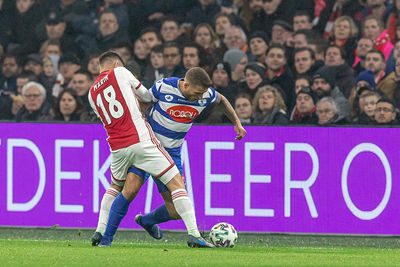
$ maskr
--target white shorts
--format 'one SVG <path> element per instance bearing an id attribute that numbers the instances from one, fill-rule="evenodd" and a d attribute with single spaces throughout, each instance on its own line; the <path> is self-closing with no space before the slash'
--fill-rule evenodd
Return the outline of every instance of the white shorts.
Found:
<path id="1" fill-rule="evenodd" d="M 167 184 L 173 177 L 179 173 L 179 171 L 170 155 L 165 150 L 160 143 L 154 143 L 150 140 L 146 140 L 132 145 L 128 147 L 122 148 L 111 152 L 112 158 L 110 170 L 111 169 L 112 182 L 119 186 L 123 186 L 126 179 L 129 167 L 134 166 L 150 174 L 155 178 L 159 178 L 162 183 Z"/>

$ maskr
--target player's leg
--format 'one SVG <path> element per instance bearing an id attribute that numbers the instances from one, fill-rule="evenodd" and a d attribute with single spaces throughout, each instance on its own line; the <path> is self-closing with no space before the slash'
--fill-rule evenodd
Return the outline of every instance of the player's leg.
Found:
<path id="1" fill-rule="evenodd" d="M 190 199 L 187 193 L 181 176 L 170 155 L 159 144 L 155 143 L 152 144 L 148 142 L 147 144 L 141 144 L 146 153 L 143 153 L 143 157 L 135 166 L 148 172 L 155 178 L 157 178 L 164 184 L 165 184 L 171 193 L 173 203 L 177 212 L 184 222 L 189 235 L 188 246 L 211 247 L 215 247 L 206 241 L 201 237 L 197 227 L 196 219 L 194 209 Z M 158 140 L 152 140 L 153 142 Z"/>
<path id="2" fill-rule="evenodd" d="M 129 206 L 131 202 L 136 196 L 140 189 L 143 184 L 143 180 L 136 175 L 132 173 L 128 173 L 124 186 L 122 191 L 114 201 L 111 208 L 107 225 L 106 230 L 100 243 L 99 246 L 109 246 L 111 243 L 120 223 L 125 216 L 128 210 Z"/>
<path id="3" fill-rule="evenodd" d="M 97 246 L 101 240 L 104 233 L 106 229 L 107 224 L 111 207 L 115 199 L 119 194 L 122 190 L 122 186 L 120 186 L 112 182 L 110 186 L 107 190 L 103 196 L 100 209 L 97 228 L 91 239 L 91 241 L 93 246 Z"/>
<path id="4" fill-rule="evenodd" d="M 98 246 L 111 246 L 111 242 L 120 222 L 126 213 L 130 202 L 136 195 L 143 183 L 142 179 L 136 180 L 134 176 L 127 175 L 129 166 L 132 166 L 135 156 L 135 145 L 133 145 L 128 147 L 117 150 L 111 152 L 112 159 L 110 169 L 113 183 L 124 187 L 121 191 L 125 194 L 119 194 L 114 201 L 111 207 L 107 224 L 106 230 L 101 241 Z"/>
<path id="5" fill-rule="evenodd" d="M 176 211 L 172 201 L 171 194 L 168 189 L 159 179 L 153 178 L 153 179 L 157 186 L 159 192 L 162 196 L 164 200 L 164 204 L 156 208 L 156 209 L 145 215 L 137 214 L 134 220 L 140 225 L 147 230 L 148 229 L 152 229 L 155 225 L 171 220 L 176 220 L 181 219 L 179 215 Z M 176 148 L 172 149 L 165 149 L 169 154 L 175 163 L 181 175 L 182 175 L 183 171 L 182 167 L 181 162 L 180 148 Z"/>

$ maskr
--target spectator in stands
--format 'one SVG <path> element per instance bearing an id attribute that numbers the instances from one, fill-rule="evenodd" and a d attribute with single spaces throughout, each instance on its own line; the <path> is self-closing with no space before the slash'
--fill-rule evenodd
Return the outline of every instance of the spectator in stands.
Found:
<path id="1" fill-rule="evenodd" d="M 265 85 L 267 86 L 260 87 L 254 98 L 252 104 L 253 110 L 254 124 L 273 125 L 286 125 L 290 123 L 286 115 L 286 106 L 284 101 L 279 91 L 274 87 L 269 85 Z"/>
<path id="2" fill-rule="evenodd" d="M 388 30 L 388 34 L 393 46 L 398 39 L 396 35 L 396 27 L 399 21 L 400 5 L 400 1 L 396 0 L 394 0 L 393 3 L 392 7 L 390 8 L 390 12 L 386 21 L 386 27 L 384 27 Z"/>
<path id="3" fill-rule="evenodd" d="M 0 89 L 14 93 L 16 93 L 17 89 L 16 78 L 21 71 L 21 65 L 18 57 L 16 56 L 11 54 L 7 54 L 3 56 L 2 61 L 2 76 L 0 80 Z"/>
<path id="4" fill-rule="evenodd" d="M 198 0 L 198 1 L 200 5 L 197 5 L 192 8 L 189 13 L 188 19 L 187 19 L 189 23 L 191 23 L 193 27 L 197 27 L 198 24 L 205 23 L 211 25 L 216 14 L 220 12 L 221 9 L 220 6 L 215 3 L 215 0 Z"/>
<path id="5" fill-rule="evenodd" d="M 88 55 L 96 53 L 101 53 L 110 49 L 116 46 L 117 44 L 130 41 L 127 32 L 121 29 L 120 29 L 118 20 L 116 15 L 113 11 L 109 10 L 110 11 L 105 11 L 101 14 L 100 19 L 98 31 L 99 30 L 94 41 L 92 41 L 86 50 Z"/>
<path id="6" fill-rule="evenodd" d="M 375 124 L 375 116 L 376 104 L 381 97 L 378 93 L 374 92 L 369 92 L 366 94 L 361 98 L 363 103 L 363 112 L 357 117 L 355 121 L 359 124 L 368 125 Z"/>
<path id="7" fill-rule="evenodd" d="M 395 44 L 393 49 L 390 54 L 389 58 L 387 59 L 386 64 L 385 73 L 389 74 L 390 73 L 394 71 L 395 71 L 395 65 L 396 61 L 400 56 L 400 40 L 398 40 Z"/>
<path id="8" fill-rule="evenodd" d="M 243 81 L 245 78 L 244 70 L 248 62 L 248 58 L 244 52 L 240 50 L 236 49 L 231 49 L 233 50 L 229 50 L 224 54 L 223 61 L 229 63 L 231 67 L 231 79 L 234 83 L 238 83 Z"/>
<path id="9" fill-rule="evenodd" d="M 14 47 L 9 46 L 9 49 L 14 50 L 13 53 L 19 55 L 24 56 L 28 54 L 36 52 L 36 51 L 28 46 L 24 46 L 24 44 L 32 40 L 36 40 L 35 32 L 35 28 L 42 19 L 40 7 L 35 0 L 15 0 L 16 6 L 16 12 L 12 18 L 13 22 L 11 25 L 11 41 Z"/>
<path id="10" fill-rule="evenodd" d="M 315 29 L 319 34 L 323 34 L 325 38 L 329 38 L 334 21 L 341 16 L 346 15 L 352 18 L 355 18 L 357 23 L 360 21 L 360 15 L 361 7 L 358 1 L 348 0 L 334 0 L 332 1 L 325 1 L 325 6 L 318 17 L 319 18 L 313 22 L 316 22 Z"/>
<path id="11" fill-rule="evenodd" d="M 220 12 L 222 13 L 218 13 L 215 18 L 215 24 L 214 22 L 215 27 L 215 31 L 216 33 L 219 37 L 221 39 L 224 37 L 227 29 L 234 24 L 232 16 L 231 16 L 228 14 L 224 13 Z"/>
<path id="12" fill-rule="evenodd" d="M 139 65 L 142 71 L 146 68 L 147 64 L 147 57 L 149 54 L 146 47 L 140 38 L 138 38 L 134 43 L 134 49 L 133 47 L 134 53 L 134 59 Z"/>
<path id="13" fill-rule="evenodd" d="M 218 62 L 213 68 L 211 78 L 213 82 L 213 87 L 219 92 L 226 97 L 231 104 L 234 104 L 234 100 L 236 96 L 238 91 L 236 86 L 232 83 L 231 78 L 231 68 L 229 63 L 225 62 Z"/>
<path id="14" fill-rule="evenodd" d="M 149 54 L 152 48 L 157 45 L 161 45 L 162 43 L 162 37 L 158 30 L 156 28 L 150 27 L 146 27 L 148 28 L 143 29 L 140 36 L 140 40 L 143 42 L 144 46 L 146 55 L 144 58 L 146 58 Z M 136 52 L 140 43 L 135 42 L 135 54 L 137 58 L 142 59 L 143 59 L 143 53 Z"/>
<path id="15" fill-rule="evenodd" d="M 86 111 L 90 111 L 92 110 L 88 99 L 89 90 L 93 82 L 91 74 L 88 71 L 84 70 L 77 70 L 73 75 L 71 85 L 72 83 L 71 89 L 75 91 L 78 97 L 81 98 L 81 102 L 82 102 L 84 106 Z"/>
<path id="16" fill-rule="evenodd" d="M 14 117 L 23 106 L 24 102 L 22 95 L 22 88 L 29 82 L 34 81 L 32 82 L 37 82 L 38 80 L 37 76 L 31 71 L 30 71 L 24 70 L 26 71 L 22 71 L 17 77 L 17 81 L 16 79 L 17 85 L 17 94 L 11 93 L 10 96 L 12 100 L 12 101 L 11 111 L 13 115 Z"/>
<path id="17" fill-rule="evenodd" d="M 24 103 L 23 107 L 19 110 L 15 117 L 17 122 L 28 121 L 46 121 L 50 119 L 49 112 L 49 105 L 46 104 L 45 100 L 46 96 L 46 92 L 44 87 L 40 84 L 36 82 L 28 82 L 22 89 L 22 95 Z"/>
<path id="18" fill-rule="evenodd" d="M 363 23 L 363 32 L 364 36 L 373 40 L 374 40 L 374 42 L 375 48 L 383 53 L 385 57 L 385 60 L 389 57 L 390 53 L 393 48 L 393 44 L 390 41 L 389 36 L 387 32 L 388 31 L 384 29 L 384 25 L 382 21 L 378 18 L 372 16 L 368 16 Z"/>
<path id="19" fill-rule="evenodd" d="M 296 96 L 296 104 L 292 112 L 290 119 L 291 123 L 298 124 L 316 124 L 318 120 L 316 113 L 316 96 L 314 92 L 310 87 L 304 87 L 299 90 Z"/>
<path id="20" fill-rule="evenodd" d="M 350 66 L 346 62 L 346 55 L 344 49 L 337 45 L 331 45 L 326 49 L 325 56 L 325 66 L 333 67 L 336 74 L 335 76 L 336 84 L 342 92 L 347 99 L 354 84 L 354 73 Z"/>
<path id="21" fill-rule="evenodd" d="M 164 49 L 162 45 L 158 45 L 154 47 L 153 47 L 150 53 L 150 65 L 146 67 L 142 80 L 143 85 L 148 88 L 149 88 L 157 81 L 165 77 L 164 57 L 163 53 L 163 49 Z"/>
<path id="22" fill-rule="evenodd" d="M 328 46 L 329 46 L 329 42 L 325 39 L 318 35 L 313 35 L 313 37 L 308 40 L 308 47 L 309 47 L 314 50 L 316 61 L 322 61 L 322 64 L 325 58 L 325 51 Z"/>
<path id="23" fill-rule="evenodd" d="M 183 67 L 187 70 L 194 67 L 201 67 L 209 71 L 211 67 L 209 66 L 211 65 L 202 46 L 194 42 L 189 42 L 191 43 L 186 43 L 183 45 L 182 52 L 183 56 L 182 54 Z"/>
<path id="24" fill-rule="evenodd" d="M 81 59 L 84 55 L 84 51 L 80 47 L 75 41 L 75 37 L 73 35 L 66 33 L 66 21 L 62 15 L 54 11 L 53 11 L 48 14 L 46 18 L 45 29 L 45 33 L 43 37 L 38 39 L 39 43 L 40 43 L 46 40 L 52 39 L 53 40 L 58 40 L 60 43 L 60 48 L 63 53 L 73 53 Z M 82 27 L 82 24 L 79 26 Z"/>
<path id="25" fill-rule="evenodd" d="M 361 20 L 365 20 L 367 15 L 373 16 L 383 21 L 385 23 L 387 19 L 390 11 L 392 7 L 392 5 L 391 1 L 379 0 L 364 0 L 365 6 L 361 14 Z"/>
<path id="26" fill-rule="evenodd" d="M 140 66 L 135 60 L 133 56 L 133 48 L 130 43 L 124 42 L 116 44 L 113 48 L 113 50 L 117 51 L 121 56 L 124 61 L 124 66 L 137 77 L 140 77 L 141 72 L 141 68 Z"/>
<path id="27" fill-rule="evenodd" d="M 89 121 L 88 114 L 81 99 L 77 94 L 75 90 L 69 89 L 64 89 L 60 94 L 56 101 L 55 109 L 51 112 L 52 120 L 68 122 L 73 121 Z"/>
<path id="28" fill-rule="evenodd" d="M 300 90 L 304 87 L 311 87 L 311 78 L 308 76 L 302 75 L 298 75 L 300 76 L 297 76 L 294 82 L 295 84 L 295 95 L 297 95 Z"/>
<path id="29" fill-rule="evenodd" d="M 352 89 L 349 97 L 349 101 L 353 107 L 353 111 L 351 117 L 353 118 L 359 115 L 358 102 L 359 97 L 360 95 L 359 91 L 361 87 L 371 88 L 371 90 L 377 89 L 376 88 L 376 83 L 375 85 L 374 75 L 372 71 L 367 70 L 362 72 L 357 76 L 355 81 L 355 85 Z"/>
<path id="30" fill-rule="evenodd" d="M 235 111 L 239 118 L 242 124 L 251 124 L 253 119 L 252 116 L 252 112 L 251 97 L 246 94 L 242 93 L 238 95 L 237 96 L 234 102 L 234 107 Z"/>
<path id="31" fill-rule="evenodd" d="M 46 56 L 50 56 L 53 60 L 57 67 L 59 59 L 62 55 L 60 43 L 58 40 L 48 39 L 50 40 L 46 40 L 42 45 L 39 51 L 41 58 L 43 58 Z"/>
<path id="32" fill-rule="evenodd" d="M 42 60 L 39 54 L 31 54 L 26 57 L 25 65 L 24 66 L 24 70 L 32 71 L 36 76 L 40 76 L 39 75 L 42 71 Z"/>
<path id="33" fill-rule="evenodd" d="M 304 48 L 299 48 L 294 50 L 294 56 L 295 76 L 297 77 L 300 75 L 304 75 L 312 77 L 315 71 L 321 66 L 315 64 L 315 55 L 313 50 L 307 47 L 302 47 Z"/>
<path id="34" fill-rule="evenodd" d="M 164 44 L 163 54 L 164 58 L 165 76 L 168 77 L 184 77 L 184 76 L 186 72 L 182 65 L 181 64 L 181 59 L 182 57 L 181 50 L 178 44 L 173 42 L 169 42 Z"/>
<path id="35" fill-rule="evenodd" d="M 292 39 L 293 37 L 294 48 L 298 48 L 307 47 L 309 46 L 309 40 L 312 39 L 312 38 L 314 34 L 311 30 L 301 29 L 295 32 L 294 33 Z"/>
<path id="36" fill-rule="evenodd" d="M 357 45 L 356 40 L 358 36 L 358 29 L 352 18 L 348 16 L 342 16 L 337 18 L 333 24 L 331 32 L 331 44 L 335 44 L 343 48 L 347 56 L 346 59 L 347 63 L 351 66 L 354 62 L 355 56 L 355 50 Z"/>
<path id="37" fill-rule="evenodd" d="M 209 24 L 201 23 L 194 29 L 193 36 L 193 40 L 197 43 L 203 47 L 206 53 L 207 57 L 213 57 L 214 54 L 216 49 L 220 46 L 220 41 L 217 35 Z M 218 58 L 216 60 L 222 56 L 218 55 L 217 54 Z"/>
<path id="38" fill-rule="evenodd" d="M 81 68 L 79 59 L 73 54 L 66 54 L 60 58 L 59 65 L 59 73 L 62 75 L 64 82 L 62 85 L 64 89 L 67 88 L 71 88 L 70 82 L 71 82 L 74 73 L 80 69 Z"/>
<path id="39" fill-rule="evenodd" d="M 57 84 L 57 76 L 61 76 L 62 75 L 55 71 L 53 62 L 49 56 L 45 56 L 43 59 L 42 64 L 42 69 L 43 71 L 39 74 L 38 79 L 40 84 L 41 84 L 45 87 L 46 91 L 46 101 L 51 104 L 53 103 L 53 98 L 58 95 L 61 90 L 61 82 Z"/>
<path id="40" fill-rule="evenodd" d="M 278 0 L 269 0 L 267 1 L 263 1 L 263 9 L 264 13 L 256 18 L 253 18 L 253 21 L 251 23 L 251 32 L 257 30 L 261 30 L 266 32 L 269 37 L 272 32 L 272 28 L 274 20 L 283 20 L 287 22 L 292 22 L 294 13 L 297 9 L 297 3 L 293 0 L 284 0 L 286 1 Z"/>
<path id="41" fill-rule="evenodd" d="M 332 67 L 325 66 L 317 70 L 312 79 L 312 90 L 317 94 L 317 101 L 324 97 L 329 96 L 333 98 L 337 104 L 337 108 L 338 120 L 342 120 L 343 118 L 347 118 L 350 114 L 351 110 L 351 106 L 347 99 L 345 98 L 343 94 L 335 84 L 335 73 Z"/>
<path id="42" fill-rule="evenodd" d="M 284 46 L 277 44 L 273 44 L 267 49 L 266 62 L 267 67 L 266 74 L 266 78 L 269 84 L 276 85 L 282 90 L 282 96 L 284 99 L 286 106 L 290 106 L 294 101 L 294 94 L 293 90 L 294 86 L 294 80 L 293 75 L 289 68 L 286 65 L 287 59 Z"/>
<path id="43" fill-rule="evenodd" d="M 164 42 L 169 42 L 173 41 L 176 42 L 181 45 L 188 41 L 189 41 L 186 35 L 183 34 L 181 28 L 180 29 L 180 24 L 176 18 L 169 16 L 165 18 L 164 18 L 161 24 L 161 28 L 160 33 L 162 37 Z"/>
<path id="44" fill-rule="evenodd" d="M 346 122 L 344 118 L 340 118 L 339 111 L 340 113 L 340 111 L 333 97 L 326 96 L 321 99 L 317 102 L 317 107 L 316 111 L 318 118 L 318 125 L 322 126 L 326 126 L 334 124 L 345 124 Z"/>
<path id="45" fill-rule="evenodd" d="M 266 53 L 266 52 L 268 48 L 269 40 L 265 32 L 259 31 L 257 31 L 250 35 L 249 40 L 249 45 L 252 58 L 257 62 L 263 64 L 265 63 Z"/>
<path id="46" fill-rule="evenodd" d="M 277 44 L 286 45 L 288 41 L 289 37 L 290 39 L 293 31 L 292 25 L 287 22 L 283 20 L 275 20 L 273 23 L 271 34 L 271 41 L 273 44 Z"/>
<path id="47" fill-rule="evenodd" d="M 253 64 L 248 64 L 245 68 L 245 84 L 239 89 L 243 92 L 249 95 L 253 98 L 256 94 L 261 86 L 262 86 L 266 85 L 265 76 L 265 68 L 256 63 L 251 63 Z"/>
<path id="48" fill-rule="evenodd" d="M 352 109 L 349 119 L 350 117 L 350 121 L 353 122 L 357 123 L 357 119 L 364 111 L 364 96 L 370 93 L 375 92 L 375 89 L 370 86 L 361 86 L 357 91 L 356 95 L 352 103 Z"/>
<path id="49" fill-rule="evenodd" d="M 91 73 L 92 77 L 92 80 L 95 81 L 98 76 L 100 72 L 99 63 L 99 55 L 95 54 L 94 54 L 89 57 L 87 65 L 87 70 Z"/>
<path id="50" fill-rule="evenodd" d="M 312 30 L 313 26 L 312 21 L 312 19 L 310 15 L 307 11 L 303 10 L 299 10 L 298 12 L 297 10 L 293 17 L 293 31 L 296 32 L 300 30 Z"/>
<path id="51" fill-rule="evenodd" d="M 378 86 L 385 76 L 385 68 L 386 64 L 385 62 L 385 58 L 382 52 L 376 49 L 373 49 L 366 53 L 365 68 L 366 70 L 370 70 L 374 73 L 374 77 L 375 83 Z"/>
<path id="52" fill-rule="evenodd" d="M 377 125 L 396 125 L 398 124 L 398 120 L 396 118 L 397 113 L 394 105 L 393 102 L 387 99 L 381 98 L 381 99 L 377 101 L 375 112 L 375 120 Z"/>
<path id="53" fill-rule="evenodd" d="M 9 2 L 9 3 L 8 7 L 7 5 L 3 0 L 1 1 L 0 2 L 0 57 L 2 56 L 5 51 L 10 40 L 11 27 L 13 14 L 10 9 L 13 9 L 13 3 Z"/>
<path id="54" fill-rule="evenodd" d="M 398 78 L 396 78 L 395 82 L 394 95 L 394 100 L 393 100 L 395 104 L 396 108 L 400 108 L 400 79 Z M 400 64 L 399 59 L 397 59 L 395 69 L 395 77 L 399 77 L 400 77 Z"/>
<path id="55" fill-rule="evenodd" d="M 363 37 L 359 39 L 357 43 L 357 47 L 355 53 L 357 55 L 353 64 L 352 67 L 357 75 L 363 71 L 365 70 L 365 59 L 367 54 L 370 50 L 374 49 L 374 44 L 373 40 L 365 37 Z"/>
<path id="56" fill-rule="evenodd" d="M 224 39 L 224 42 L 227 48 L 227 50 L 234 49 L 238 49 L 246 53 L 248 52 L 247 37 L 244 31 L 238 26 L 230 26 L 226 31 Z"/>

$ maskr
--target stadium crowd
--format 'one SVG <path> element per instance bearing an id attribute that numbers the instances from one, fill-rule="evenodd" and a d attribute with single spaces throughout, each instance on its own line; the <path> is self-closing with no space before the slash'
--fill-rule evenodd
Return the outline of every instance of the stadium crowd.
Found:
<path id="1" fill-rule="evenodd" d="M 15 0 L 0 0 L 0 48 L 1 62 L 0 85 L 0 120 L 29 121 L 97 121 L 88 101 L 88 90 L 99 73 L 98 56 L 105 51 L 113 48 L 120 53 L 130 71 L 149 89 L 155 81 L 165 77 L 183 77 L 190 67 L 200 66 L 210 73 L 215 89 L 224 94 L 234 107 L 242 123 L 258 125 L 291 125 L 295 124 L 320 125 L 398 125 L 400 101 L 400 0 L 387 1 L 383 0 Z M 216 105 L 210 105 L 195 121 L 211 124 L 227 122 L 227 118 Z"/>

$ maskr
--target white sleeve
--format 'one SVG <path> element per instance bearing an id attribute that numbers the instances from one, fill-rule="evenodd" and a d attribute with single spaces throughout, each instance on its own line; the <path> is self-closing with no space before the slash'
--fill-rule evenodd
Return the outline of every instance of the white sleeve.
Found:
<path id="1" fill-rule="evenodd" d="M 131 87 L 133 91 L 139 99 L 140 101 L 145 102 L 152 102 L 153 98 L 153 97 L 150 91 L 144 86 L 141 83 L 130 71 L 123 67 L 118 67 L 120 68 L 117 68 L 127 80 L 131 86 Z"/>

